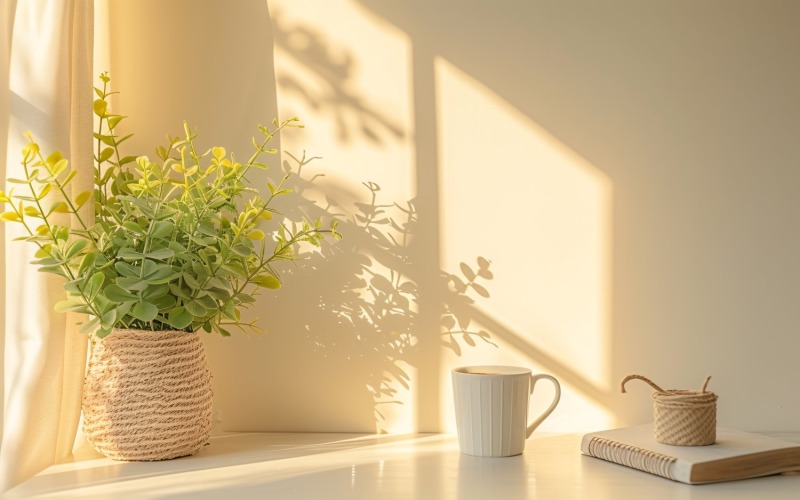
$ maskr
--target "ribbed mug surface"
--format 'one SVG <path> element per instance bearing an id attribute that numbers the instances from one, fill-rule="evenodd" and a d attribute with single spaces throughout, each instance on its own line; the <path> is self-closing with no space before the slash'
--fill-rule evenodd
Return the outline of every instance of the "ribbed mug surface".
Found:
<path id="1" fill-rule="evenodd" d="M 487 457 L 501 457 L 517 455 L 523 453 L 526 437 L 531 371 L 522 369 L 515 373 L 508 367 L 486 367 L 485 371 L 477 367 L 452 371 L 458 438 L 461 451 L 466 454 Z"/>

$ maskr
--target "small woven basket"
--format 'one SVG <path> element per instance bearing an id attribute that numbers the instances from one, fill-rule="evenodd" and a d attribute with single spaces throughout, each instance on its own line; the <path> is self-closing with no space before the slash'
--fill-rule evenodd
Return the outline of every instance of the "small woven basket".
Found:
<path id="1" fill-rule="evenodd" d="M 625 394 L 625 383 L 632 379 L 643 380 L 657 391 L 652 395 L 654 410 L 654 433 L 657 441 L 664 444 L 684 446 L 704 446 L 714 444 L 716 439 L 716 403 L 718 398 L 716 394 L 706 391 L 707 386 L 711 377 L 707 377 L 700 391 L 690 390 L 664 390 L 645 377 L 638 375 L 630 375 L 622 381 L 621 388 Z"/>
<path id="2" fill-rule="evenodd" d="M 99 452 L 112 459 L 138 461 L 164 460 L 195 454 L 209 441 L 212 422 L 212 402 L 211 379 L 202 342 L 197 334 L 178 331 L 149 331 L 116 329 L 104 339 L 92 337 L 90 358 L 85 379 L 82 405 L 83 413 L 83 429 L 89 443 Z"/>

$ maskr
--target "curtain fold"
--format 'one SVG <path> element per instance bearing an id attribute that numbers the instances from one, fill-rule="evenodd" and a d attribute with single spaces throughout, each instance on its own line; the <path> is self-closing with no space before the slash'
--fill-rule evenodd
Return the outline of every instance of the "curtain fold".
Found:
<path id="1" fill-rule="evenodd" d="M 9 110 L 9 94 L 8 90 L 9 74 L 9 65 L 11 38 L 13 19 L 16 6 L 16 0 L 10 0 L 0 4 L 0 185 L 4 190 L 5 168 Z M 3 348 L 5 341 L 5 295 L 0 297 L 0 448 L 2 447 L 3 421 L 2 415 L 4 406 L 5 396 L 3 377 L 5 364 L 3 353 Z M 5 292 L 5 229 L 0 226 L 0 292 Z M 0 203 L 0 210 L 4 209 Z"/>
<path id="2" fill-rule="evenodd" d="M 53 304 L 64 296 L 62 281 L 56 276 L 40 273 L 30 264 L 35 250 L 29 243 L 11 241 L 22 234 L 19 225 L 5 223 L 4 256 L 5 279 L 3 299 L 5 308 L 3 436 L 0 446 L 0 493 L 69 455 L 72 449 L 80 414 L 80 398 L 88 340 L 74 328 L 76 318 L 53 312 Z M 45 153 L 60 150 L 79 172 L 71 187 L 76 192 L 92 188 L 92 88 L 93 0 L 24 0 L 16 4 L 10 47 L 10 67 L 7 87 L 0 90 L 8 92 L 9 114 L 7 152 L 0 162 L 3 177 L 21 177 L 20 150 L 25 141 L 21 133 L 29 129 Z"/>

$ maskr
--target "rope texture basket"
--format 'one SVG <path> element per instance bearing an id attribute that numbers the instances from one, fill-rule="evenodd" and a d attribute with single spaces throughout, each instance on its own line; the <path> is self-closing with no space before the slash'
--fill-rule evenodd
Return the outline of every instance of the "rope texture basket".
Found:
<path id="1" fill-rule="evenodd" d="M 654 403 L 654 431 L 656 440 L 664 444 L 684 446 L 702 446 L 714 444 L 716 440 L 716 409 L 717 395 L 706 390 L 711 377 L 707 377 L 700 391 L 690 390 L 664 390 L 650 380 L 640 375 L 629 375 L 621 382 L 621 391 L 625 393 L 625 383 L 632 379 L 638 379 L 647 383 L 657 391 L 652 396 Z"/>
<path id="2" fill-rule="evenodd" d="M 89 443 L 99 452 L 112 459 L 138 461 L 164 460 L 195 454 L 207 443 L 211 433 L 212 415 L 211 379 L 202 342 L 197 334 L 178 331 L 150 331 L 115 329 L 104 339 L 91 338 L 91 352 L 85 381 L 82 405 L 83 411 L 83 429 Z"/>

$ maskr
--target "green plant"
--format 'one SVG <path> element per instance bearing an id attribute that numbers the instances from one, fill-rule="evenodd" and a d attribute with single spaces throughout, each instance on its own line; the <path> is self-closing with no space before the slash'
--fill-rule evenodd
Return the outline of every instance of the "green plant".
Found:
<path id="1" fill-rule="evenodd" d="M 253 140 L 255 151 L 244 164 L 221 147 L 214 147 L 201 154 L 195 148 L 196 133 L 184 122 L 185 138 L 168 138 L 168 145 L 157 147 L 158 162 L 145 157 L 121 156 L 119 146 L 132 136 L 117 137 L 116 128 L 125 117 L 109 113 L 109 75 L 102 73 L 103 89 L 95 88 L 94 112 L 99 118 L 99 127 L 94 136 L 97 146 L 94 169 L 94 189 L 71 197 L 68 188 L 77 173 L 59 151 L 45 156 L 30 134 L 21 154 L 25 178 L 7 180 L 25 191 L 23 195 L 12 189 L 6 194 L 0 191 L 0 202 L 9 203 L 11 210 L 1 213 L 2 221 L 22 224 L 28 235 L 20 238 L 37 245 L 36 260 L 39 270 L 64 276 L 67 298 L 55 305 L 56 310 L 89 314 L 80 329 L 104 337 L 115 327 L 160 330 L 214 331 L 228 337 L 230 327 L 257 329 L 255 323 L 241 321 L 241 310 L 251 304 L 260 288 L 274 289 L 282 285 L 273 263 L 296 258 L 300 243 L 318 246 L 325 232 L 337 238 L 336 221 L 324 230 L 321 221 L 288 221 L 271 206 L 275 199 L 292 191 L 284 187 L 289 172 L 276 184 L 268 182 L 269 196 L 262 197 L 247 181 L 248 170 L 269 168 L 258 160 L 262 155 L 277 153 L 266 145 L 285 127 L 302 127 L 296 118 L 281 122 L 273 121 L 273 130 L 259 125 L 263 140 Z M 80 207 L 94 200 L 94 220 L 85 220 Z"/>

